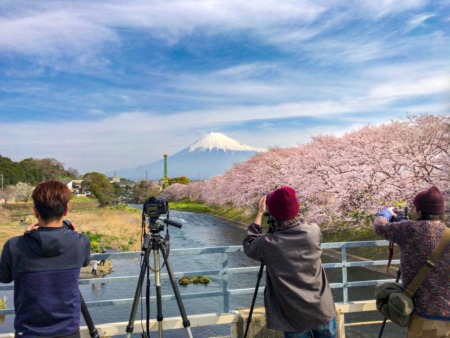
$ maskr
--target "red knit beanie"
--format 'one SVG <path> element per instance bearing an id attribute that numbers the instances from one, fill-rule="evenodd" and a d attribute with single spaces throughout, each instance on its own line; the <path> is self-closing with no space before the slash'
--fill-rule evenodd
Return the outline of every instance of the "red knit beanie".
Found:
<path id="1" fill-rule="evenodd" d="M 428 189 L 422 191 L 417 194 L 414 199 L 413 203 L 416 209 L 432 215 L 439 215 L 444 214 L 445 210 L 444 201 L 444 197 L 437 187 L 433 186 Z"/>
<path id="2" fill-rule="evenodd" d="M 292 188 L 288 186 L 284 186 L 274 191 L 268 196 L 267 201 L 267 205 L 271 216 L 278 220 L 289 220 L 297 216 L 299 212 L 300 206 L 295 192 Z"/>

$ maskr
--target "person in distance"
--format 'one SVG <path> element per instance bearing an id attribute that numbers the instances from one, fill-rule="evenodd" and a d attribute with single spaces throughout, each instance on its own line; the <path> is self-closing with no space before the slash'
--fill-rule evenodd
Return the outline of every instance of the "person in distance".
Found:
<path id="1" fill-rule="evenodd" d="M 414 197 L 413 201 L 418 217 L 417 221 L 405 220 L 394 222 L 396 215 L 393 207 L 383 209 L 373 221 L 374 232 L 378 235 L 389 241 L 396 243 L 400 249 L 400 267 L 402 283 L 405 288 L 410 283 L 438 245 L 444 233 L 446 226 L 444 222 L 445 206 L 444 196 L 437 187 L 433 186 L 420 192 Z M 414 310 L 412 319 L 408 327 L 408 338 L 426 337 L 431 338 L 450 337 L 450 249 L 448 245 L 438 262 L 431 270 L 414 295 Z"/>
<path id="2" fill-rule="evenodd" d="M 0 282 L 7 283 L 14 281 L 15 333 L 16 337 L 60 337 L 73 338 L 80 337 L 81 298 L 78 283 L 81 267 L 89 265 L 90 255 L 90 242 L 87 237 L 77 232 L 74 226 L 70 229 L 62 222 L 68 212 L 71 195 L 70 189 L 62 183 L 57 181 L 47 181 L 37 185 L 32 194 L 34 205 L 33 210 L 38 222 L 28 228 L 24 235 L 11 238 L 5 244 L 2 251 L 0 261 Z"/>
<path id="3" fill-rule="evenodd" d="M 283 330 L 285 338 L 336 337 L 337 330 L 335 305 L 327 278 L 321 259 L 322 250 L 320 246 L 322 239 L 322 234 L 318 225 L 306 223 L 299 215 L 300 206 L 294 189 L 288 186 L 284 186 L 261 198 L 258 203 L 258 211 L 254 222 L 248 226 L 247 234 L 243 242 L 243 247 L 246 255 L 252 259 L 264 262 L 266 269 L 266 283 L 264 299 L 268 329 Z M 273 225 L 267 234 L 262 233 L 261 221 L 267 206 L 270 215 L 274 220 Z"/>

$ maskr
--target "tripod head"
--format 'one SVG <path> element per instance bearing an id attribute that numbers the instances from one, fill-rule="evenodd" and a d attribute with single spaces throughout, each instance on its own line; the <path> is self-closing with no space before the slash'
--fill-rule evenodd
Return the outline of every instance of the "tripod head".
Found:
<path id="1" fill-rule="evenodd" d="M 178 222 L 179 221 L 170 220 L 168 214 L 166 219 L 159 219 L 159 217 L 155 218 L 149 218 L 148 220 L 149 230 L 152 234 L 156 234 L 165 229 L 165 228 L 164 224 L 161 224 L 161 222 L 165 223 L 165 224 L 174 226 L 178 228 L 182 228 L 182 223 Z"/>

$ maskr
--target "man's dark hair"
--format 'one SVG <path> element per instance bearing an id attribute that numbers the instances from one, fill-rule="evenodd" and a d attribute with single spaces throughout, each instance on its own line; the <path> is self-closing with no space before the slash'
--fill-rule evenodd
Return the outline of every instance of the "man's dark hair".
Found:
<path id="1" fill-rule="evenodd" d="M 47 222 L 60 219 L 63 216 L 72 195 L 70 189 L 62 183 L 58 181 L 51 180 L 51 181 L 42 182 L 37 185 L 32 194 L 32 198 L 34 202 L 34 205 L 42 219 Z"/>

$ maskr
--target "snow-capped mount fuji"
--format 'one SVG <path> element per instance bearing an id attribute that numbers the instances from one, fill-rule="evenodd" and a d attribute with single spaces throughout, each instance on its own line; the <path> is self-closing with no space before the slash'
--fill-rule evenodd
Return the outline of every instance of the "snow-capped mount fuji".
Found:
<path id="1" fill-rule="evenodd" d="M 172 155 L 168 154 L 168 174 L 169 178 L 184 176 L 194 180 L 208 179 L 212 177 L 223 173 L 235 164 L 246 160 L 258 153 L 266 151 L 265 149 L 252 147 L 241 143 L 221 133 L 211 132 L 191 145 Z M 155 162 L 134 168 L 117 170 L 115 175 L 126 178 L 136 180 L 149 179 L 154 180 L 158 180 L 164 176 L 164 160 L 162 159 Z"/>
<path id="2" fill-rule="evenodd" d="M 211 132 L 190 146 L 188 148 L 190 152 L 194 152 L 222 150 L 226 152 L 229 151 L 239 151 L 262 152 L 266 149 L 259 148 L 255 148 L 241 143 L 221 133 Z"/>

